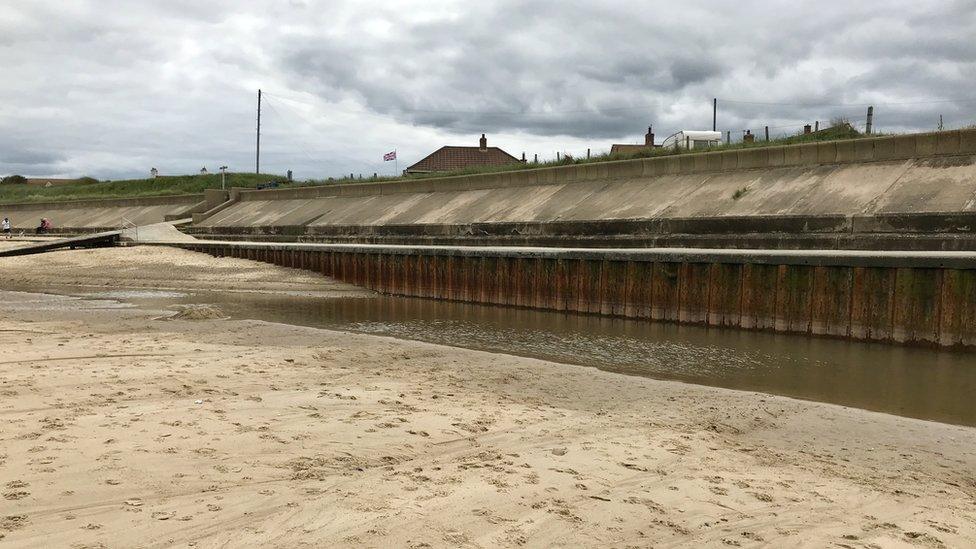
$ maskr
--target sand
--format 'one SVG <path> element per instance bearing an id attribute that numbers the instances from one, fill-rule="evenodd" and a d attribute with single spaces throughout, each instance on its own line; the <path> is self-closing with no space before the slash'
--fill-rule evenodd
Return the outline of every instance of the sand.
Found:
<path id="1" fill-rule="evenodd" d="M 205 254 L 178 249 L 149 246 L 134 246 L 85 250 L 66 250 L 27 256 L 0 257 L 0 272 L 3 278 L 2 289 L 44 288 L 69 287 L 76 286 L 118 288 L 149 288 L 159 290 L 217 290 L 258 292 L 283 292 L 312 295 L 320 297 L 372 297 L 374 292 L 306 271 L 278 267 L 268 264 L 236 258 L 215 258 Z M 0 249 L 23 245 L 0 240 Z"/>
<path id="2" fill-rule="evenodd" d="M 371 336 L 240 320 L 157 320 L 161 311 L 104 307 L 83 300 L 9 292 L 0 295 L 0 547 L 314 547 L 337 546 L 410 547 L 580 546 L 659 547 L 968 547 L 976 544 L 976 430 L 779 397 L 624 376 L 581 367 Z M 202 255 L 186 263 L 200 266 L 201 285 L 227 264 Z M 89 265 L 104 249 L 59 257 L 62 265 Z M 75 270 L 109 280 L 115 265 Z M 276 283 L 291 271 L 260 265 Z M 184 253 L 157 249 L 156 260 Z"/>

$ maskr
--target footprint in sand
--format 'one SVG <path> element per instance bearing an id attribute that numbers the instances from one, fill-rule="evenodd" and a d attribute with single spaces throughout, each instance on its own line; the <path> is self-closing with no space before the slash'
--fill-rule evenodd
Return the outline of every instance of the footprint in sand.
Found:
<path id="1" fill-rule="evenodd" d="M 0 518 L 0 531 L 5 531 L 10 532 L 24 527 L 29 520 L 27 515 L 9 515 Z"/>
<path id="2" fill-rule="evenodd" d="M 143 504 L 143 500 L 136 498 L 132 499 L 124 501 L 124 506 L 128 508 L 140 508 Z"/>

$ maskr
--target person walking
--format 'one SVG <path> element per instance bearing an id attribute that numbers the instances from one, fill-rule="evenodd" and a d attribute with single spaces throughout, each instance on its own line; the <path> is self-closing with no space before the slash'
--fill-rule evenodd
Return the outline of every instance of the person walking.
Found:
<path id="1" fill-rule="evenodd" d="M 0 225 L 0 230 L 1 228 L 5 238 L 9 240 L 12 237 L 11 232 L 11 224 L 9 218 L 4 217 Z"/>

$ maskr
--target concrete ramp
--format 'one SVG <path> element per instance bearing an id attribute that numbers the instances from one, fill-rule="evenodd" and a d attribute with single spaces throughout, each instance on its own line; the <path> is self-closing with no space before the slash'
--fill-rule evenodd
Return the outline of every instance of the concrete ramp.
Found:
<path id="1" fill-rule="evenodd" d="M 37 254 L 61 249 L 90 248 L 115 246 L 126 243 L 139 244 L 184 244 L 197 241 L 194 237 L 183 234 L 174 225 L 189 223 L 189 218 L 172 222 L 165 222 L 68 238 L 54 239 L 46 239 L 42 241 L 35 241 L 20 247 L 6 250 L 0 250 L 0 257 Z"/>
<path id="2" fill-rule="evenodd" d="M 115 246 L 121 240 L 122 230 L 99 233 L 70 238 L 54 239 L 41 242 L 35 242 L 16 248 L 4 250 L 0 250 L 0 257 L 12 256 L 29 255 L 62 249 L 89 248 Z"/>
<path id="3" fill-rule="evenodd" d="M 191 219 L 180 219 L 182 220 L 171 221 L 127 228 L 123 230 L 121 235 L 123 240 L 137 244 L 142 243 L 160 244 L 165 243 L 182 243 L 195 241 L 196 239 L 179 231 L 175 226 L 189 223 Z"/>

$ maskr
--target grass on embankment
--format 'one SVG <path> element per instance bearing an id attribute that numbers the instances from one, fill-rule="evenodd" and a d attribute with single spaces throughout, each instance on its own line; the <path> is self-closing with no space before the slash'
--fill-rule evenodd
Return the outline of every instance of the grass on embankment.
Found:
<path id="1" fill-rule="evenodd" d="M 92 182 L 46 187 L 21 184 L 0 184 L 0 203 L 33 202 L 190 194 L 198 194 L 209 188 L 221 188 L 221 174 L 166 176 L 153 179 L 142 179 Z M 362 179 L 352 178 L 313 180 L 288 184 L 283 176 L 263 174 L 237 173 L 226 173 L 226 187 L 253 188 L 260 184 L 276 181 L 285 186 L 329 185 L 427 178 L 434 178 L 539 168 L 703 152 L 702 148 L 694 150 L 654 148 L 628 154 L 604 154 L 586 158 L 576 158 L 564 156 L 559 160 L 536 163 L 520 163 L 498 166 L 482 166 L 462 170 L 398 177 L 382 177 Z M 865 137 L 849 126 L 843 124 L 814 133 L 796 135 L 767 142 L 759 140 L 753 143 L 742 142 L 714 147 L 706 150 L 715 151 L 775 146 L 818 141 L 829 141 Z"/>
<path id="2" fill-rule="evenodd" d="M 363 179 L 346 178 L 309 181 L 302 185 L 323 184 L 346 184 L 366 181 L 375 182 L 408 179 L 419 179 L 448 177 L 561 166 L 676 155 L 789 145 L 804 143 L 853 139 L 869 137 L 878 137 L 882 134 L 865 135 L 858 132 L 846 122 L 839 125 L 808 134 L 799 134 L 771 140 L 766 142 L 757 135 L 753 143 L 740 142 L 720 145 L 706 149 L 676 149 L 659 147 L 630 153 L 616 154 L 604 153 L 587 158 L 583 157 L 562 156 L 559 160 L 553 160 L 535 163 L 531 162 L 492 166 L 479 166 L 458 170 L 394 177 L 382 177 Z"/>
<path id="3" fill-rule="evenodd" d="M 109 198 L 198 194 L 209 188 L 221 188 L 221 174 L 166 176 L 153 179 L 142 179 L 92 182 L 46 187 L 23 184 L 0 184 L 0 203 L 33 202 Z M 227 173 L 226 178 L 226 187 L 252 187 L 272 181 L 285 182 L 285 178 L 277 175 L 236 173 Z"/>

